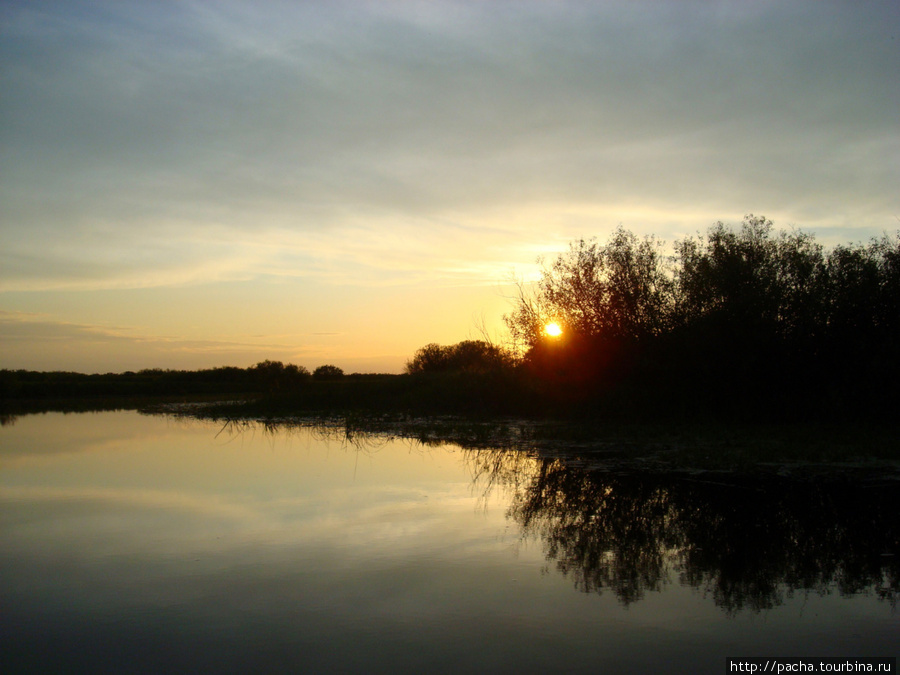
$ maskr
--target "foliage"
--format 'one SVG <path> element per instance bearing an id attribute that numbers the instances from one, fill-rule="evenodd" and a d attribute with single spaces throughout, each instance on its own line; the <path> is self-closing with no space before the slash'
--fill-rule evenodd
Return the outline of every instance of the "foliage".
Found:
<path id="1" fill-rule="evenodd" d="M 676 245 L 676 323 L 683 325 L 704 322 L 730 326 L 741 331 L 759 328 L 786 336 L 794 337 L 808 334 L 821 318 L 825 264 L 822 247 L 814 242 L 812 235 L 800 232 L 771 234 L 772 222 L 761 217 L 747 216 L 739 233 L 726 228 L 721 222 L 714 225 L 706 237 L 684 239 Z"/>
<path id="2" fill-rule="evenodd" d="M 147 369 L 136 372 L 89 374 L 69 372 L 47 372 L 0 370 L 0 399 L 7 400 L 133 396 L 189 396 L 203 394 L 227 395 L 257 393 L 284 393 L 301 386 L 311 377 L 309 371 L 301 366 L 266 360 L 249 368 L 223 367 L 195 371 Z"/>
<path id="3" fill-rule="evenodd" d="M 484 341 L 468 340 L 449 346 L 444 346 L 432 343 L 420 348 L 406 365 L 407 374 L 459 372 L 480 373 L 502 370 L 511 366 L 514 358 L 507 350 Z"/>
<path id="4" fill-rule="evenodd" d="M 555 320 L 568 335 L 587 336 L 602 336 L 615 339 L 640 340 L 660 333 L 665 327 L 671 301 L 672 280 L 665 259 L 660 252 L 661 244 L 651 237 L 641 240 L 631 233 L 619 228 L 604 247 L 594 239 L 576 241 L 549 267 L 545 267 L 535 295 L 530 297 L 521 294 L 519 305 L 506 321 L 514 340 L 533 348 L 544 340 L 543 331 L 546 324 Z"/>
<path id="5" fill-rule="evenodd" d="M 885 411 L 900 398 L 895 382 L 900 373 L 896 344 L 900 343 L 900 241 L 887 235 L 866 245 L 839 246 L 827 253 L 808 232 L 774 232 L 772 221 L 749 214 L 737 230 L 716 222 L 706 234 L 676 242 L 673 256 L 663 256 L 659 242 L 618 229 L 604 246 L 592 240 L 578 240 L 545 269 L 531 294 L 521 291 L 515 310 L 504 318 L 514 340 L 524 347 L 524 361 L 535 376 L 576 401 L 601 401 L 632 409 L 656 405 L 706 406 L 711 412 L 738 411 L 742 414 L 821 414 L 823 409 Z M 547 337 L 542 328 L 552 320 L 564 326 L 561 338 Z"/>
<path id="6" fill-rule="evenodd" d="M 344 376 L 344 371 L 338 367 L 330 364 L 328 365 L 322 365 L 316 368 L 313 372 L 313 377 L 318 380 L 329 379 L 337 379 Z"/>
<path id="7" fill-rule="evenodd" d="M 249 370 L 256 383 L 267 393 L 277 393 L 295 388 L 310 378 L 310 373 L 305 367 L 292 364 L 286 365 L 279 361 L 266 360 L 258 363 Z"/>

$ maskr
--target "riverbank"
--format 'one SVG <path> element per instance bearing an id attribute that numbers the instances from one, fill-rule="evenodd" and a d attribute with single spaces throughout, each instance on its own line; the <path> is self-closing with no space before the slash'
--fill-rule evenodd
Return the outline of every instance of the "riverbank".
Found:
<path id="1" fill-rule="evenodd" d="M 260 424 L 264 426 L 323 425 L 335 429 L 351 442 L 368 437 L 398 437 L 424 444 L 452 443 L 468 448 L 530 449 L 549 457 L 555 452 L 575 461 L 602 462 L 618 470 L 766 472 L 829 471 L 840 473 L 895 474 L 900 463 L 900 427 L 884 418 L 847 415 L 818 419 L 807 416 L 766 416 L 709 410 L 659 393 L 651 404 L 626 397 L 570 402 L 564 392 L 538 388 L 532 381 L 508 373 L 448 374 L 435 376 L 383 375 L 347 376 L 330 380 L 306 379 L 302 384 L 280 392 L 243 391 L 196 385 L 193 391 L 158 394 L 109 395 L 98 389 L 94 395 L 64 396 L 45 388 L 43 396 L 3 398 L 0 402 L 0 422 L 13 424 L 17 415 L 55 411 L 137 410 L 142 412 L 213 419 L 225 424 Z"/>
<path id="2" fill-rule="evenodd" d="M 644 423 L 627 420 L 594 422 L 581 420 L 509 418 L 477 419 L 448 415 L 426 417 L 398 414 L 377 414 L 358 412 L 346 414 L 246 415 L 256 405 L 239 403 L 193 403 L 156 406 L 147 411 L 217 421 L 230 433 L 261 429 L 272 433 L 293 428 L 315 427 L 360 447 L 376 446 L 387 438 L 400 438 L 425 447 L 451 443 L 465 449 L 533 452 L 542 457 L 621 473 L 672 473 L 775 474 L 783 476 L 833 477 L 900 480 L 900 444 L 896 428 L 853 423 L 833 424 L 782 423 L 752 424 L 705 419 Z"/>

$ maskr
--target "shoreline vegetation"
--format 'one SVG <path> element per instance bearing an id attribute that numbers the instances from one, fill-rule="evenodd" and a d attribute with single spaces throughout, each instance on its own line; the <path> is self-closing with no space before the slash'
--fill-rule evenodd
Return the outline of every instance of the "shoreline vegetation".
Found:
<path id="1" fill-rule="evenodd" d="M 415 352 L 403 374 L 347 374 L 332 364 L 314 369 L 267 360 L 248 368 L 225 367 L 194 371 L 152 370 L 102 374 L 0 370 L 0 417 L 7 421 L 27 412 L 129 408 L 181 412 L 223 420 L 342 419 L 348 431 L 376 430 L 417 438 L 436 433 L 457 442 L 480 425 L 502 425 L 511 418 L 544 430 L 545 442 L 555 433 L 578 445 L 590 439 L 622 440 L 686 448 L 677 456 L 715 466 L 717 455 L 729 456 L 731 464 L 784 460 L 899 459 L 897 412 L 900 402 L 900 237 L 886 235 L 867 244 L 843 245 L 827 251 L 807 233 L 774 231 L 770 220 L 749 215 L 737 230 L 718 223 L 705 233 L 676 243 L 670 256 L 653 236 L 641 239 L 619 228 L 606 244 L 581 239 L 544 268 L 536 285 L 521 285 L 512 312 L 504 317 L 511 339 L 502 346 L 480 339 L 447 346 L 429 344 Z M 441 423 L 451 418 L 465 422 L 454 431 Z"/>

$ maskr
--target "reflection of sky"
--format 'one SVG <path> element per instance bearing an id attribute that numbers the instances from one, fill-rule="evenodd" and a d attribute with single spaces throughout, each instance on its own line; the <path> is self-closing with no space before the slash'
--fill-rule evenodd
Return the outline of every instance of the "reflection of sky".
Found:
<path id="1" fill-rule="evenodd" d="M 359 370 L 398 370 L 415 349 L 430 341 L 449 343 L 468 337 L 482 312 L 493 330 L 507 306 L 497 288 L 512 270 L 530 277 L 537 255 L 558 252 L 575 236 L 606 235 L 617 225 L 672 240 L 754 211 L 773 217 L 779 226 L 812 229 L 830 244 L 896 230 L 900 43 L 896 35 L 900 9 L 894 0 L 815 2 L 636 3 L 629 1 L 425 2 L 170 3 L 37 1 L 3 3 L 0 20 L 0 321 L 4 366 L 98 371 L 253 363 L 269 356 L 314 367 L 324 361 Z"/>
<path id="2" fill-rule="evenodd" d="M 775 652 L 804 644 L 817 653 L 840 642 L 849 625 L 859 632 L 845 643 L 856 647 L 885 639 L 884 612 L 873 614 L 869 605 L 836 598 L 798 598 L 765 615 L 728 618 L 701 594 L 673 582 L 625 610 L 612 594 L 579 594 L 567 578 L 546 569 L 541 541 L 522 541 L 514 524 L 505 517 L 508 495 L 496 487 L 487 499 L 473 483 L 462 452 L 454 448 L 422 448 L 392 441 L 366 452 L 306 431 L 216 436 L 218 426 L 122 413 L 26 416 L 0 431 L 0 623 L 0 642 L 13 636 L 39 653 L 68 655 L 90 633 L 96 649 L 114 661 L 118 648 L 127 664 L 143 657 L 157 667 L 161 644 L 176 663 L 225 661 L 228 669 L 250 657 L 278 671 L 280 658 L 291 659 L 291 665 L 316 663 L 375 671 L 408 667 L 492 671 L 518 668 L 596 672 L 596 667 L 662 667 L 673 659 L 721 665 L 725 657 L 765 644 Z M 30 456 L 27 450 L 40 438 L 42 451 Z"/>
<path id="3" fill-rule="evenodd" d="M 452 449 L 419 448 L 400 440 L 365 449 L 303 430 L 276 435 L 250 430 L 237 434 L 223 433 L 214 425 L 127 414 L 50 415 L 20 417 L 14 426 L 4 428 L 4 451 L 1 457 L 3 499 L 11 506 L 27 504 L 34 513 L 54 516 L 29 521 L 21 545 L 58 548 L 63 540 L 92 542 L 83 548 L 89 558 L 102 546 L 118 546 L 150 554 L 176 555 L 183 548 L 208 554 L 259 546 L 259 555 L 300 547 L 306 550 L 330 550 L 352 560 L 366 557 L 391 558 L 407 546 L 446 557 L 474 555 L 487 542 L 495 546 L 496 530 L 505 528 L 503 497 L 496 488 L 486 500 L 473 484 L 459 452 Z M 34 441 L 41 441 L 37 453 L 28 452 Z M 515 545 L 513 535 L 505 545 Z"/>

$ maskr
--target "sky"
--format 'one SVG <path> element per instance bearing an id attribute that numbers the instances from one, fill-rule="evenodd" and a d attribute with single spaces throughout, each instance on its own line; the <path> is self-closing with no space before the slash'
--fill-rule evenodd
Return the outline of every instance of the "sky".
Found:
<path id="1" fill-rule="evenodd" d="M 736 225 L 749 213 L 770 217 L 778 228 L 810 231 L 827 247 L 900 231 L 900 4 L 895 0 L 475 1 L 425 0 L 254 2 L 223 0 L 146 1 L 0 0 L 0 368 L 89 372 L 247 366 L 268 358 L 305 366 L 337 365 L 347 372 L 396 372 L 424 344 L 504 337 L 502 315 L 513 310 L 514 280 L 529 281 L 575 238 L 596 236 L 603 242 L 617 226 L 670 243 L 704 231 L 717 220 Z"/>

